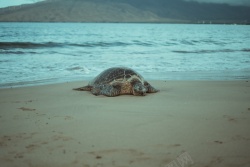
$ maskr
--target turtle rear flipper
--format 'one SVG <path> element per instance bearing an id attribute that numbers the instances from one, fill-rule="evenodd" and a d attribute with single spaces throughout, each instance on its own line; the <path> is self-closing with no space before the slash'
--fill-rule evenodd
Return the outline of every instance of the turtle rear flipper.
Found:
<path id="1" fill-rule="evenodd" d="M 72 89 L 74 90 L 81 91 L 91 91 L 92 90 L 92 86 L 87 85 L 87 86 L 76 88 Z"/>

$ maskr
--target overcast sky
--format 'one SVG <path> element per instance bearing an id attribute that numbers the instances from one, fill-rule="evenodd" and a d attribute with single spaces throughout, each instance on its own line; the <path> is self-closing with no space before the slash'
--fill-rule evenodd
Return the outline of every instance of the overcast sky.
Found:
<path id="1" fill-rule="evenodd" d="M 206 2 L 223 3 L 225 3 L 237 5 L 249 5 L 250 7 L 250 0 L 194 0 L 192 1 Z M 18 5 L 23 4 L 32 3 L 40 0 L 0 0 L 0 8 L 3 7 Z M 191 0 L 186 0 L 189 1 Z"/>
<path id="2" fill-rule="evenodd" d="M 32 0 L 0 0 L 0 7 L 14 6 L 17 5 L 31 3 L 36 2 Z"/>
<path id="3" fill-rule="evenodd" d="M 248 5 L 249 7 L 250 3 L 250 0 L 188 0 L 191 1 L 206 2 L 220 3 L 224 3 L 236 5 Z"/>

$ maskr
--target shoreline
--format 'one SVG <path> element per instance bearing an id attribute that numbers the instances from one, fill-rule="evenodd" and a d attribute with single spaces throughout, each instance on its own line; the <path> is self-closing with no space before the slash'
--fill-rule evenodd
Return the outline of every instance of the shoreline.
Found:
<path id="1" fill-rule="evenodd" d="M 190 71 L 192 72 L 170 72 L 156 73 L 158 72 L 150 73 L 141 73 L 144 78 L 149 81 L 181 81 L 179 82 L 188 81 L 245 81 L 250 80 L 250 75 L 248 71 L 238 71 L 240 72 L 232 71 L 226 71 L 198 72 L 194 72 Z M 92 80 L 95 76 L 88 76 L 84 77 L 78 76 L 74 76 L 76 77 L 58 78 L 51 78 L 39 80 L 27 81 L 22 81 L 11 83 L 0 83 L 0 89 L 13 88 L 36 86 L 44 86 L 54 84 L 60 84 L 67 83 L 84 81 L 88 81 Z"/>
<path id="2" fill-rule="evenodd" d="M 241 166 L 246 167 L 250 165 L 250 151 L 248 147 L 250 143 L 250 107 L 249 103 L 250 95 L 250 82 L 246 80 L 230 81 L 149 81 L 150 84 L 161 91 L 159 93 L 151 94 L 141 97 L 126 95 L 115 97 L 95 96 L 88 92 L 73 91 L 72 88 L 83 86 L 89 82 L 81 81 L 46 85 L 0 89 L 0 163 L 7 167 L 20 166 L 18 167 L 31 166 L 37 167 L 46 166 L 60 167 L 73 166 L 93 167 L 97 166 L 108 167 L 126 166 L 139 167 L 167 167 L 173 164 L 178 165 L 181 157 L 186 156 L 185 166 L 199 167 L 204 166 L 214 167 Z"/>

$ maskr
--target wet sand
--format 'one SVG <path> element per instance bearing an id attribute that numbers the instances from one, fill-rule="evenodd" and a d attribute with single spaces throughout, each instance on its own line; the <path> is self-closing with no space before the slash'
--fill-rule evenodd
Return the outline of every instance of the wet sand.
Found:
<path id="1" fill-rule="evenodd" d="M 28 166 L 35 167 L 66 167 L 70 166 L 83 167 L 198 167 L 250 167 L 250 82 L 246 81 L 151 81 L 152 85 L 161 90 L 159 93 L 149 94 L 144 97 L 138 97 L 127 95 L 115 97 L 94 96 L 89 92 L 83 92 L 73 91 L 72 88 L 79 87 L 87 83 L 77 82 L 40 86 L 6 89 L 0 89 L 0 165 L 7 167 L 24 167 Z"/>

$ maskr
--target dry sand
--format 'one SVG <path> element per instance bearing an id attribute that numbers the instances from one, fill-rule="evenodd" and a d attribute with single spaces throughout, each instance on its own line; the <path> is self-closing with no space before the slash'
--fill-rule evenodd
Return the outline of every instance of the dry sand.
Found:
<path id="1" fill-rule="evenodd" d="M 87 83 L 78 82 L 22 88 L 0 89 L 0 166 L 7 167 L 67 167 L 71 166 L 88 167 L 188 167 L 250 167 L 250 82 L 246 81 L 151 81 L 152 85 L 161 90 L 158 94 L 149 94 L 144 97 L 138 97 L 127 95 L 116 97 L 95 96 L 87 92 L 72 91 L 72 88 L 82 86 Z"/>

